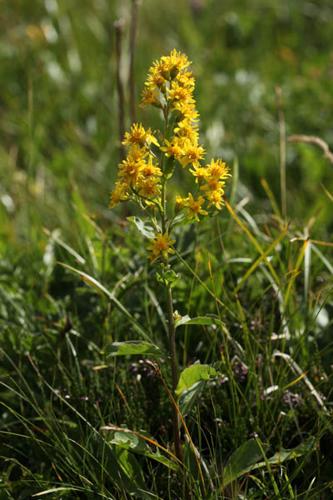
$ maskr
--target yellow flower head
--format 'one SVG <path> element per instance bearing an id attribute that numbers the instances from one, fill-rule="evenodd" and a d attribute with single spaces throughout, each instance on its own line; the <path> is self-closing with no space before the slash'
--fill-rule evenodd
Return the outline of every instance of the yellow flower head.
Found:
<path id="1" fill-rule="evenodd" d="M 134 158 L 129 155 L 120 165 L 118 175 L 122 182 L 127 184 L 130 186 L 135 186 L 139 178 L 142 168 L 145 164 L 145 160 L 143 158 L 139 159 Z"/>
<path id="2" fill-rule="evenodd" d="M 206 182 L 205 184 L 201 186 L 201 190 L 204 191 L 216 191 L 222 188 L 223 188 L 223 184 L 217 179 L 213 177 L 212 178 L 208 177 L 205 178 Z"/>
<path id="3" fill-rule="evenodd" d="M 191 72 L 186 71 L 190 63 L 186 55 L 174 49 L 168 56 L 161 57 L 158 61 L 155 61 L 149 70 L 142 97 L 142 105 L 150 104 L 159 106 L 161 103 L 161 96 L 164 96 L 164 100 L 169 98 L 168 95 L 171 91 L 170 98 L 171 100 L 180 98 L 181 93 L 183 98 L 190 97 L 192 88 L 194 87 L 194 80 Z M 179 93 L 179 98 L 175 95 Z M 185 89 L 184 93 L 181 88 Z"/>
<path id="4" fill-rule="evenodd" d="M 174 49 L 168 56 L 164 56 L 153 65 L 152 70 L 161 75 L 165 79 L 171 79 L 175 77 L 179 72 L 187 68 L 190 64 L 190 62 L 185 54 L 181 53 Z"/>
<path id="5" fill-rule="evenodd" d="M 175 241 L 171 239 L 167 233 L 161 234 L 163 233 L 158 233 L 153 240 L 149 246 L 151 260 L 154 261 L 161 257 L 164 259 L 168 259 L 168 254 L 174 253 L 174 250 L 172 246 L 175 242 Z"/>
<path id="6" fill-rule="evenodd" d="M 146 145 L 150 145 L 152 143 L 158 146 L 159 145 L 157 140 L 152 133 L 150 129 L 146 130 L 142 125 L 143 124 L 135 123 L 131 126 L 130 132 L 126 132 L 123 142 L 124 145 L 136 145 L 142 147 Z"/>
<path id="7" fill-rule="evenodd" d="M 159 195 L 160 191 L 160 186 L 157 178 L 151 177 L 147 177 L 149 178 L 141 178 L 137 184 L 137 188 L 140 195 L 145 198 L 152 199 L 156 198 Z"/>
<path id="8" fill-rule="evenodd" d="M 190 192 L 189 195 L 186 201 L 185 205 L 188 210 L 189 213 L 194 219 L 199 220 L 199 215 L 206 215 L 209 213 L 201 207 L 205 204 L 205 200 L 203 196 L 199 196 L 196 200 Z"/>
<path id="9" fill-rule="evenodd" d="M 141 168 L 141 172 L 140 172 L 144 179 L 145 178 L 160 177 L 162 176 L 162 172 L 159 166 L 155 165 L 153 162 L 151 157 L 149 157 L 149 161 Z"/>
<path id="10" fill-rule="evenodd" d="M 171 141 L 165 140 L 164 142 L 164 146 L 160 148 L 166 155 L 168 157 L 173 157 L 177 159 L 179 159 L 183 157 L 185 153 L 183 148 L 184 146 L 184 141 L 180 138 L 175 136 Z"/>
<path id="11" fill-rule="evenodd" d="M 203 158 L 205 151 L 203 147 L 194 144 L 188 143 L 185 148 L 184 151 L 184 155 L 180 160 L 180 164 L 181 162 L 182 166 L 186 166 L 190 164 L 194 166 L 199 166 L 200 162 L 198 161 Z"/>
<path id="12" fill-rule="evenodd" d="M 197 166 L 190 170 L 190 171 L 195 178 L 196 178 L 196 182 L 201 182 L 207 179 L 208 172 L 206 167 Z"/>
<path id="13" fill-rule="evenodd" d="M 152 105 L 157 107 L 161 107 L 160 98 L 160 94 L 159 90 L 154 86 L 156 85 L 150 86 L 149 84 L 145 84 L 147 85 L 144 89 L 142 93 L 141 105 L 144 106 L 148 105 Z"/>
<path id="14" fill-rule="evenodd" d="M 187 202 L 187 198 L 179 195 L 177 195 L 175 201 L 177 209 L 180 209 L 185 207 Z"/>
<path id="15" fill-rule="evenodd" d="M 118 204 L 119 202 L 124 201 L 128 199 L 128 185 L 120 181 L 116 181 L 115 187 L 112 193 L 111 192 L 110 205 L 108 205 L 112 208 Z"/>
<path id="16" fill-rule="evenodd" d="M 229 176 L 230 178 L 230 173 L 229 169 L 226 164 L 226 163 L 219 159 L 215 160 L 213 159 L 207 166 L 207 176 L 213 178 L 217 179 L 221 181 L 225 181 Z"/>
<path id="17" fill-rule="evenodd" d="M 193 103 L 194 101 L 192 95 L 192 89 L 183 86 L 176 81 L 172 81 L 171 87 L 167 95 L 168 99 L 172 102 L 174 101 L 183 103 L 185 101 L 189 103 Z"/>
<path id="18" fill-rule="evenodd" d="M 206 193 L 206 196 L 210 206 L 214 206 L 220 211 L 223 205 L 223 190 L 216 190 L 214 191 L 210 191 Z"/>

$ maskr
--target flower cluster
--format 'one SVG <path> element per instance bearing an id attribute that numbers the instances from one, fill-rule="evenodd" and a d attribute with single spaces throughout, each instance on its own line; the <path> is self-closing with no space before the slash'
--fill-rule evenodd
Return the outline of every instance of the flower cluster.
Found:
<path id="1" fill-rule="evenodd" d="M 186 197 L 176 196 L 175 214 L 183 211 L 187 219 L 198 221 L 200 217 L 208 215 L 211 210 L 222 208 L 226 180 L 230 175 L 228 167 L 222 160 L 213 160 L 204 166 L 202 162 L 206 152 L 199 142 L 199 118 L 193 93 L 195 85 L 194 77 L 189 68 L 190 62 L 186 55 L 174 50 L 168 56 L 164 56 L 153 64 L 149 70 L 142 97 L 142 105 L 152 105 L 161 110 L 164 118 L 164 131 L 155 133 L 139 124 L 133 124 L 129 132 L 126 132 L 123 143 L 128 147 L 127 157 L 119 166 L 117 182 L 111 196 L 111 206 L 129 199 L 139 202 L 143 206 L 158 212 L 161 219 L 161 225 L 156 227 L 155 238 L 150 247 L 152 261 L 160 257 L 166 260 L 171 252 L 173 242 L 166 231 L 166 186 L 177 164 L 183 167 L 195 180 L 193 192 Z"/>
<path id="2" fill-rule="evenodd" d="M 164 56 L 150 68 L 148 77 L 143 94 L 143 104 L 151 101 L 151 95 L 154 99 L 154 105 L 164 109 L 164 114 L 170 116 L 171 128 L 163 139 L 161 150 L 167 157 L 175 159 L 184 167 L 188 165 L 198 166 L 205 153 L 203 147 L 199 145 L 198 136 L 198 113 L 196 109 L 193 93 L 195 85 L 193 74 L 187 69 L 190 63 L 186 56 L 174 50 L 169 56 Z"/>
<path id="3" fill-rule="evenodd" d="M 111 200 L 110 205 L 114 206 L 121 201 L 124 201 L 133 196 L 141 197 L 147 201 L 151 201 L 157 198 L 160 193 L 160 179 L 162 172 L 151 151 L 151 145 L 159 146 L 157 140 L 152 133 L 150 129 L 146 130 L 141 124 L 133 124 L 129 132 L 126 132 L 123 144 L 129 147 L 127 156 L 119 166 L 118 177 L 115 187 L 111 195 Z"/>

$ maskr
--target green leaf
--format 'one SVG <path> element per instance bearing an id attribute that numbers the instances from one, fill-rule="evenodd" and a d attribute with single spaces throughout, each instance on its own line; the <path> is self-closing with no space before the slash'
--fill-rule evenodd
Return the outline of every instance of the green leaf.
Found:
<path id="1" fill-rule="evenodd" d="M 267 465 L 279 465 L 286 461 L 298 458 L 312 451 L 315 444 L 315 438 L 311 437 L 311 438 L 292 449 L 282 449 L 269 458 L 265 458 L 263 455 L 263 450 L 265 450 L 265 446 L 258 440 L 252 439 L 244 443 L 232 454 L 224 470 L 223 485 L 226 486 L 231 482 L 244 475 L 255 470 L 267 467 Z M 259 462 L 263 457 L 265 460 Z"/>
<path id="2" fill-rule="evenodd" d="M 292 460 L 300 457 L 312 452 L 314 448 L 316 441 L 314 437 L 310 437 L 310 438 L 296 447 L 292 449 L 285 449 L 283 448 L 268 459 L 264 461 L 257 463 L 246 472 L 249 472 L 257 469 L 266 467 L 267 463 L 271 465 L 279 465 L 288 460 Z"/>
<path id="3" fill-rule="evenodd" d="M 190 316 L 186 315 L 179 318 L 179 319 L 175 321 L 175 328 L 176 328 L 183 325 L 188 324 L 189 320 L 190 322 L 191 320 Z"/>
<path id="4" fill-rule="evenodd" d="M 189 389 L 195 384 L 201 381 L 207 381 L 217 376 L 218 372 L 214 368 L 209 365 L 204 365 L 199 363 L 190 366 L 185 369 L 181 372 L 178 384 L 175 392 L 178 397 L 182 395 L 185 391 Z"/>
<path id="5" fill-rule="evenodd" d="M 139 465 L 134 454 L 130 453 L 130 451 L 125 447 L 120 446 L 116 447 L 115 451 L 117 459 L 119 465 L 130 479 L 135 482 L 136 486 L 142 488 L 144 487 L 144 479 L 142 469 Z"/>
<path id="6" fill-rule="evenodd" d="M 292 449 L 285 449 L 283 448 L 267 460 L 268 463 L 272 465 L 279 465 L 285 461 L 295 459 L 300 457 L 308 453 L 312 452 L 315 444 L 315 439 L 316 438 L 312 437 L 303 443 Z M 259 468 L 265 466 L 267 462 L 261 462 L 256 464 L 255 468 Z"/>
<path id="7" fill-rule="evenodd" d="M 143 472 L 142 468 L 138 462 L 134 454 L 125 447 L 120 446 L 116 446 L 116 454 L 119 465 L 133 483 L 135 487 L 132 492 L 133 497 L 143 500 L 155 500 L 159 498 L 150 492 L 145 490 L 145 486 Z"/>
<path id="8" fill-rule="evenodd" d="M 143 355 L 156 356 L 161 355 L 161 351 L 159 347 L 146 341 L 142 341 L 132 340 L 134 341 L 114 342 L 105 348 L 105 354 L 108 356 L 116 356 L 139 355 Z"/>
<path id="9" fill-rule="evenodd" d="M 186 225 L 191 221 L 190 217 L 185 213 L 184 212 L 180 212 L 173 218 L 170 224 L 170 228 L 173 228 L 177 226 Z"/>
<path id="10" fill-rule="evenodd" d="M 221 323 L 221 321 L 217 318 L 206 316 L 201 316 L 193 318 L 191 318 L 187 315 L 186 315 L 181 318 L 175 323 L 176 328 L 182 325 L 204 325 L 208 326 Z"/>
<path id="11" fill-rule="evenodd" d="M 189 413 L 193 407 L 195 403 L 201 394 L 206 384 L 206 381 L 199 381 L 193 385 L 187 390 L 182 393 L 179 399 L 179 406 L 182 413 L 184 415 Z"/>
<path id="12" fill-rule="evenodd" d="M 179 277 L 179 274 L 178 274 L 172 269 L 163 265 L 162 265 L 159 272 L 156 272 L 156 277 L 157 281 L 165 286 L 165 285 L 169 285 L 173 287 L 177 281 Z"/>
<path id="13" fill-rule="evenodd" d="M 131 216 L 126 219 L 133 223 L 141 234 L 145 237 L 149 239 L 153 239 L 155 237 L 155 233 L 154 228 L 140 218 L 139 217 Z"/>
<path id="14" fill-rule="evenodd" d="M 175 326 L 176 328 L 183 325 L 192 325 L 211 326 L 215 325 L 220 328 L 229 341 L 233 344 L 234 347 L 240 355 L 243 355 L 243 350 L 239 343 L 234 339 L 231 336 L 229 332 L 226 328 L 224 323 L 218 318 L 214 316 L 201 316 L 190 318 L 187 314 L 175 322 Z"/>
<path id="15" fill-rule="evenodd" d="M 164 465 L 168 468 L 175 471 L 178 469 L 178 464 L 161 453 L 158 447 L 154 452 L 148 442 L 155 443 L 153 439 L 147 437 L 147 441 L 142 437 L 136 433 L 127 429 L 122 430 L 118 426 L 117 430 L 113 431 L 114 427 L 112 426 L 106 426 L 101 429 L 107 431 L 111 430 L 110 438 L 108 442 L 117 447 L 141 455 L 145 456 L 145 457 L 160 463 Z"/>
<path id="16" fill-rule="evenodd" d="M 249 471 L 259 460 L 263 458 L 262 450 L 256 439 L 252 438 L 241 445 L 231 456 L 228 461 L 224 470 L 223 481 L 224 487 Z"/>

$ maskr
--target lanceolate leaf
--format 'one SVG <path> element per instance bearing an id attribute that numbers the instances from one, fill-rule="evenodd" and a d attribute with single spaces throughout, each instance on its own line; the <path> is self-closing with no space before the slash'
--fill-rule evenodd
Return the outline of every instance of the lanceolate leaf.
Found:
<path id="1" fill-rule="evenodd" d="M 224 487 L 241 476 L 258 469 L 267 467 L 267 465 L 280 465 L 286 461 L 298 458 L 312 451 L 315 443 L 315 438 L 311 438 L 292 449 L 282 449 L 269 458 L 264 458 L 263 453 L 265 446 L 260 441 L 253 438 L 241 445 L 232 455 L 228 461 L 224 470 L 223 479 L 223 483 Z"/>
<path id="2" fill-rule="evenodd" d="M 191 316 L 186 315 L 177 320 L 175 324 L 176 328 L 183 325 L 196 325 L 209 326 L 215 324 L 217 324 L 221 321 L 217 318 L 215 318 L 207 316 L 203 316 L 192 318 L 189 317 Z"/>
<path id="3" fill-rule="evenodd" d="M 227 485 L 253 468 L 256 463 L 261 459 L 263 459 L 262 450 L 258 443 L 256 439 L 252 438 L 244 443 L 237 449 L 234 452 L 229 459 L 224 470 L 223 479 L 223 485 L 226 486 Z"/>
<path id="4" fill-rule="evenodd" d="M 138 355 L 142 355 L 157 356 L 162 354 L 159 347 L 146 341 L 138 341 L 132 340 L 134 341 L 114 342 L 105 348 L 105 354 L 109 356 L 117 356 Z"/>

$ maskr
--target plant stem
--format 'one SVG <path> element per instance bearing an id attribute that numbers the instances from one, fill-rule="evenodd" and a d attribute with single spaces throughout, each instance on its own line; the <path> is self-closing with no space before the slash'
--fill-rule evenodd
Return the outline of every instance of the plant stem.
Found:
<path id="1" fill-rule="evenodd" d="M 286 219 L 287 213 L 287 199 L 286 176 L 286 126 L 284 113 L 283 108 L 282 95 L 282 91 L 281 87 L 276 87 L 276 91 L 278 111 L 279 123 L 280 147 L 280 180 L 281 202 L 281 208 L 282 214 L 284 219 Z"/>
<path id="2" fill-rule="evenodd" d="M 166 293 L 168 326 L 169 346 L 170 364 L 172 375 L 172 390 L 173 396 L 176 400 L 175 392 L 178 384 L 179 375 L 175 335 L 176 331 L 174 318 L 173 301 L 171 284 L 167 281 L 165 284 Z M 162 154 L 161 164 L 161 168 L 163 175 L 161 197 L 161 225 L 162 233 L 165 234 L 167 230 L 167 195 L 166 188 L 167 180 L 164 169 L 164 164 L 165 156 Z M 175 453 L 178 459 L 182 462 L 182 452 L 180 438 L 180 422 L 178 408 L 176 404 L 172 404 L 172 420 L 173 428 Z M 169 119 L 169 110 L 167 105 L 163 110 L 165 122 L 164 135 L 165 139 L 167 135 Z M 168 258 L 166 257 L 164 264 L 168 267 Z"/>
<path id="3" fill-rule="evenodd" d="M 129 82 L 129 87 L 130 109 L 130 115 L 132 123 L 136 122 L 136 107 L 135 85 L 135 70 L 134 66 L 136 42 L 137 31 L 138 17 L 138 8 L 139 4 L 138 0 L 132 0 L 131 9 L 130 39 L 130 59 Z"/>
<path id="4" fill-rule="evenodd" d="M 119 141 L 119 152 L 120 160 L 123 160 L 125 155 L 124 148 L 122 142 L 124 137 L 125 127 L 125 106 L 124 87 L 123 82 L 121 76 L 122 54 L 123 50 L 122 40 L 123 30 L 124 28 L 123 21 L 120 19 L 114 23 L 115 32 L 116 58 L 116 77 L 118 100 L 118 119 Z"/>
<path id="5" fill-rule="evenodd" d="M 174 318 L 173 303 L 172 290 L 170 284 L 166 284 L 167 298 L 167 305 L 168 323 L 169 345 L 170 357 L 170 361 L 172 376 L 172 388 L 174 393 L 177 387 L 179 376 L 177 354 L 176 350 L 175 331 L 176 331 L 175 326 Z M 180 441 L 179 416 L 178 415 L 177 407 L 173 405 L 172 407 L 173 417 L 173 427 L 174 439 L 175 453 L 178 459 L 182 461 L 182 453 Z"/>

